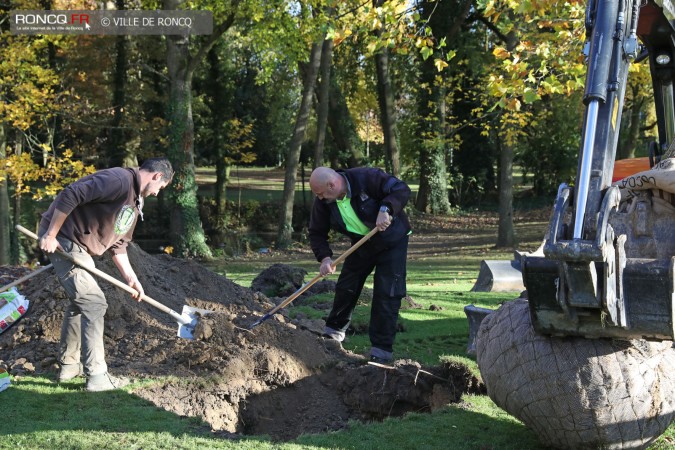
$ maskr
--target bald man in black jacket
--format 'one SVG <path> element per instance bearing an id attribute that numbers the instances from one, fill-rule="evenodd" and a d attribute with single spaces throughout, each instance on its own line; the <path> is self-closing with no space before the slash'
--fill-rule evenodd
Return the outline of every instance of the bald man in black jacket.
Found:
<path id="1" fill-rule="evenodd" d="M 321 264 L 320 271 L 322 275 L 334 272 L 332 257 L 333 253 L 328 242 L 329 231 L 333 229 L 349 237 L 353 245 L 376 226 L 380 231 L 345 260 L 338 280 L 332 309 L 326 321 L 324 336 L 343 342 L 355 307 L 367 277 L 375 270 L 369 333 L 371 342 L 370 359 L 377 362 L 390 362 L 393 357 L 393 345 L 397 328 L 397 320 L 402 298 L 406 295 L 406 266 L 408 239 L 411 230 L 409 221 L 403 210 L 410 196 L 410 188 L 403 181 L 376 168 L 356 168 L 339 171 L 324 167 L 314 169 L 310 178 L 310 187 L 316 196 L 311 214 L 309 230 L 310 245 L 317 259 Z"/>

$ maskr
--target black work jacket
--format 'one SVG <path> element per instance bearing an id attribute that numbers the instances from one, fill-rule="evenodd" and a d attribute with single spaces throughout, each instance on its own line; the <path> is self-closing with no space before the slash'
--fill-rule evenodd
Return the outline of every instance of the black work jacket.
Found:
<path id="1" fill-rule="evenodd" d="M 378 168 L 354 168 L 336 171 L 345 176 L 349 183 L 351 191 L 351 205 L 359 219 L 370 229 L 374 228 L 376 220 L 380 207 L 384 205 L 390 208 L 393 218 L 391 224 L 385 231 L 375 234 L 368 242 L 368 251 L 377 251 L 390 247 L 409 233 L 411 229 L 409 221 L 403 209 L 409 199 L 411 191 L 406 183 Z M 364 236 L 348 231 L 335 201 L 328 203 L 315 197 L 311 214 L 309 229 L 309 236 L 310 244 L 316 258 L 320 262 L 326 257 L 332 257 L 333 253 L 328 242 L 328 234 L 331 229 L 348 236 L 353 244 Z"/>

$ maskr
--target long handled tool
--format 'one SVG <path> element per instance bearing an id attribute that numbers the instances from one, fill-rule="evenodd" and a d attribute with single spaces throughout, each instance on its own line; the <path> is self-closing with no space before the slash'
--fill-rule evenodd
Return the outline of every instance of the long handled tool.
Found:
<path id="1" fill-rule="evenodd" d="M 4 286 L 0 287 L 0 292 L 3 292 L 15 286 L 19 285 L 32 278 L 39 274 L 49 270 L 53 268 L 53 264 L 49 264 L 42 267 Z"/>
<path id="2" fill-rule="evenodd" d="M 253 323 L 249 328 L 250 330 L 259 325 L 280 310 L 289 304 L 322 278 L 325 276 L 319 274 L 303 285 L 299 289 L 278 305 L 267 312 L 258 320 Z M 377 233 L 378 229 L 374 227 L 369 233 L 362 238 L 341 255 L 333 262 L 332 267 L 337 267 L 337 265 L 343 262 L 346 258 Z"/>
<path id="3" fill-rule="evenodd" d="M 200 316 L 210 313 L 211 311 L 190 307 L 186 305 L 183 306 L 182 315 L 172 309 L 144 294 L 140 298 L 152 306 L 172 316 L 178 323 L 178 329 L 177 336 L 193 340 L 193 333 Z M 91 267 L 81 264 L 68 254 L 57 250 L 55 253 L 64 258 L 70 261 L 91 273 L 134 295 L 139 294 L 136 290 L 104 272 L 94 267 Z M 17 224 L 16 229 L 21 232 L 38 241 L 38 235 Z"/>

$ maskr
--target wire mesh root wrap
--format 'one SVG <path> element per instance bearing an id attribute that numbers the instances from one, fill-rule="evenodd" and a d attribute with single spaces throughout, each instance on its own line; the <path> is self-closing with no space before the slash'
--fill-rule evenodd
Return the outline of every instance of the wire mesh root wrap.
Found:
<path id="1" fill-rule="evenodd" d="M 527 301 L 520 299 L 505 304 L 484 319 L 477 334 L 477 362 L 490 398 L 500 407 L 520 420 L 537 434 L 543 444 L 557 448 L 582 449 L 612 449 L 645 448 L 666 430 L 674 417 L 675 401 L 675 352 L 672 341 L 650 342 L 641 340 L 625 341 L 606 339 L 588 339 L 577 337 L 553 337 L 536 334 L 533 329 Z"/>

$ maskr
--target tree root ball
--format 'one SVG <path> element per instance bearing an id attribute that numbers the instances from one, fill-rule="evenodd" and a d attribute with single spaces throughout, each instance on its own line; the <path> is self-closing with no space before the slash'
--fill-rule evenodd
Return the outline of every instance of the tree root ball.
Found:
<path id="1" fill-rule="evenodd" d="M 502 306 L 483 320 L 477 335 L 477 362 L 489 396 L 497 405 L 520 420 L 537 434 L 542 443 L 550 447 L 572 449 L 612 449 L 645 448 L 666 430 L 675 415 L 675 352 L 672 341 L 652 342 L 641 340 L 626 341 L 607 339 L 587 339 L 579 337 L 554 337 L 536 334 L 533 328 L 527 300 L 517 299 Z"/>

